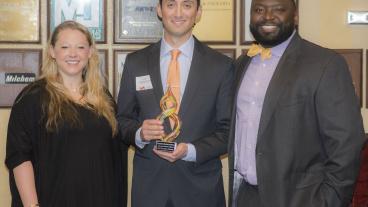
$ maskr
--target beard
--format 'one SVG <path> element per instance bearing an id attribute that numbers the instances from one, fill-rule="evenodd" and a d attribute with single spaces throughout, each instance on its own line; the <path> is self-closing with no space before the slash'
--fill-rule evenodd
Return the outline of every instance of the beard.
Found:
<path id="1" fill-rule="evenodd" d="M 273 47 L 283 42 L 289 38 L 292 34 L 295 28 L 295 26 L 294 21 L 292 21 L 288 23 L 287 24 L 283 23 L 276 24 L 276 27 L 278 27 L 278 31 L 276 31 L 276 34 L 270 33 L 260 32 L 260 27 L 264 25 L 267 25 L 267 23 L 263 22 L 258 23 L 254 24 L 251 23 L 249 26 L 251 32 L 256 41 L 260 44 L 267 47 Z"/>

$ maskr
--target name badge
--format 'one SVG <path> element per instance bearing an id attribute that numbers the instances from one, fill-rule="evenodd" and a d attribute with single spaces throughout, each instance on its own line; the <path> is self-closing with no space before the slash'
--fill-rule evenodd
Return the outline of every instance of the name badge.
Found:
<path id="1" fill-rule="evenodd" d="M 145 75 L 145 76 L 136 77 L 136 91 L 141 91 L 151 89 L 153 88 L 150 77 L 149 75 Z"/>

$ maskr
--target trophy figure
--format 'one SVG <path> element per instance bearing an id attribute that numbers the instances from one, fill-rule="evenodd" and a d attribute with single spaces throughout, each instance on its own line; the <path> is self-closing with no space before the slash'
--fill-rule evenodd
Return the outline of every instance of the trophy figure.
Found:
<path id="1" fill-rule="evenodd" d="M 158 115 L 156 119 L 160 120 L 162 122 L 167 118 L 169 118 L 171 123 L 172 131 L 168 134 L 164 134 L 160 140 L 156 142 L 156 149 L 158 150 L 170 152 L 174 151 L 176 147 L 177 143 L 173 142 L 180 133 L 181 126 L 181 122 L 177 112 L 178 103 L 175 97 L 172 92 L 170 87 L 168 87 L 167 91 L 161 99 L 160 102 L 160 107 L 162 111 L 162 113 Z"/>

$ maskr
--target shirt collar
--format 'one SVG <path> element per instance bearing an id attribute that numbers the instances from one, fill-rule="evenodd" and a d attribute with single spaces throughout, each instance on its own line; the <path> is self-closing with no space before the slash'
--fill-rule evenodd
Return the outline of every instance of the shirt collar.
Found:
<path id="1" fill-rule="evenodd" d="M 194 47 L 194 39 L 192 34 L 189 39 L 185 42 L 178 48 L 181 52 L 181 55 L 183 55 L 187 57 L 191 57 L 193 53 Z M 174 48 L 169 45 L 165 40 L 164 38 L 161 39 L 161 43 L 160 56 L 161 58 L 165 56 L 170 55 L 170 51 Z"/>

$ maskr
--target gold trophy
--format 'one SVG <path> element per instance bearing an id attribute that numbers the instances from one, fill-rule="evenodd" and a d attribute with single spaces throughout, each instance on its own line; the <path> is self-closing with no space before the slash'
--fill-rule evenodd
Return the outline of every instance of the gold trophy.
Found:
<path id="1" fill-rule="evenodd" d="M 162 113 L 158 115 L 156 119 L 160 120 L 162 122 L 167 118 L 169 118 L 172 123 L 173 121 L 172 131 L 168 134 L 164 134 L 160 140 L 156 142 L 156 149 L 158 150 L 170 152 L 174 151 L 176 147 L 177 143 L 173 142 L 180 133 L 181 126 L 181 122 L 179 117 L 177 113 L 176 112 L 178 105 L 178 103 L 172 92 L 170 87 L 168 87 L 167 91 L 161 99 L 160 102 L 160 107 L 162 111 Z"/>

